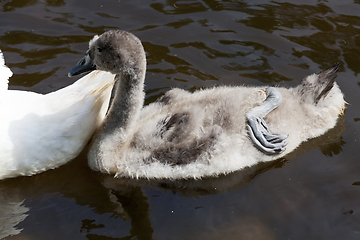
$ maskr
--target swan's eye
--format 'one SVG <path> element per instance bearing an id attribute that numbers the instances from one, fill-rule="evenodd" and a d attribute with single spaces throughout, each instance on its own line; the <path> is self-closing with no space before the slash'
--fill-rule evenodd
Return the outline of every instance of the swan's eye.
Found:
<path id="1" fill-rule="evenodd" d="M 97 48 L 98 52 L 101 52 L 103 49 L 99 47 Z"/>

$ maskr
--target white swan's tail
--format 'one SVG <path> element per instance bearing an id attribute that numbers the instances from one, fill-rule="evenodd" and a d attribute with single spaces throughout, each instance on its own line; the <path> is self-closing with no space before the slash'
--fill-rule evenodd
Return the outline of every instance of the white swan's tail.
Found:
<path id="1" fill-rule="evenodd" d="M 0 51 L 0 93 L 7 90 L 8 88 L 8 80 L 13 74 L 11 70 L 5 65 L 5 62 L 3 54 L 1 50 Z"/>

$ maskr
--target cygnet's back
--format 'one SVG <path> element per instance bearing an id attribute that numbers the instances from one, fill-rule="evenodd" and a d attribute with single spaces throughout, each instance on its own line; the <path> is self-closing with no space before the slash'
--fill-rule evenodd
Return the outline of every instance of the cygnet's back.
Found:
<path id="1" fill-rule="evenodd" d="M 245 115 L 254 107 L 262 104 L 266 97 L 264 93 L 266 87 L 223 87 L 204 90 L 193 93 L 178 89 L 170 91 L 156 102 L 142 109 L 137 127 L 127 148 L 118 148 L 116 154 L 123 157 L 117 161 L 117 169 L 126 169 L 126 171 L 116 173 L 122 176 L 139 176 L 154 177 L 173 178 L 213 176 L 223 173 L 227 173 L 251 166 L 259 162 L 264 162 L 280 158 L 292 151 L 304 141 L 321 135 L 335 126 L 337 118 L 344 108 L 343 95 L 335 82 L 327 97 L 321 99 L 317 104 L 309 99 L 312 94 L 304 95 L 303 90 L 308 87 L 306 83 L 308 78 L 318 78 L 316 74 L 305 79 L 303 84 L 294 89 L 278 88 L 284 98 L 279 107 L 268 114 L 264 119 L 272 132 L 288 135 L 286 150 L 280 155 L 267 155 L 255 148 L 247 133 Z M 311 91 L 312 87 L 305 90 Z"/>

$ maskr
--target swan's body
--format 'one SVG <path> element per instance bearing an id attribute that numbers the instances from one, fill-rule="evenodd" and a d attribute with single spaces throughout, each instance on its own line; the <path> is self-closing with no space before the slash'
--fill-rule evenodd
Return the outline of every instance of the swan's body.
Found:
<path id="1" fill-rule="evenodd" d="M 26 91 L 8 90 L 7 82 L 12 73 L 4 64 L 3 56 L 0 50 L 0 109 L 1 113 L 0 128 L 0 179 L 25 175 L 32 175 L 64 164 L 77 156 L 87 143 L 93 133 L 105 116 L 108 106 L 115 75 L 105 72 L 95 71 L 82 78 L 73 84 L 57 91 L 44 95 Z"/>
<path id="2" fill-rule="evenodd" d="M 343 95 L 334 81 L 338 65 L 324 72 L 307 77 L 300 86 L 291 89 L 277 88 L 281 94 L 277 104 L 265 111 L 262 107 L 272 103 L 273 99 L 266 100 L 265 87 L 222 87 L 203 90 L 192 93 L 178 89 L 171 90 L 153 104 L 143 107 L 144 94 L 143 89 L 146 65 L 145 54 L 140 41 L 134 35 L 121 31 L 109 31 L 94 39 L 85 57 L 70 71 L 69 75 L 79 74 L 83 65 L 117 74 L 119 79 L 115 86 L 115 96 L 107 116 L 91 142 L 88 158 L 90 167 L 95 170 L 120 176 L 139 178 L 197 178 L 231 172 L 258 163 L 277 159 L 292 151 L 303 141 L 323 134 L 335 125 L 339 114 L 343 111 L 344 105 Z M 289 135 L 286 150 L 283 136 L 267 134 L 267 128 L 257 123 L 269 112 L 265 119 L 268 126 L 272 131 Z M 280 144 L 275 154 L 268 154 L 262 140 L 256 137 L 263 134 L 270 143 L 266 145 Z M 254 129 L 255 134 L 249 138 L 247 127 L 247 118 L 256 124 L 248 126 L 249 130 Z M 253 145 L 260 146 L 261 151 Z M 275 140 L 271 140 L 274 135 Z"/>

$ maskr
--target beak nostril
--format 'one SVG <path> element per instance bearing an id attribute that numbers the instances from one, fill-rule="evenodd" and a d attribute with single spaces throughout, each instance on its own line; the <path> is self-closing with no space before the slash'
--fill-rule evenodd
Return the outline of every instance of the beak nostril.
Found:
<path id="1" fill-rule="evenodd" d="M 96 69 L 96 67 L 93 62 L 89 54 L 86 54 L 83 58 L 79 60 L 75 66 L 70 70 L 69 74 L 71 74 L 68 76 L 72 76 L 77 75 L 83 73 L 87 73 L 85 72 L 91 71 Z"/>

